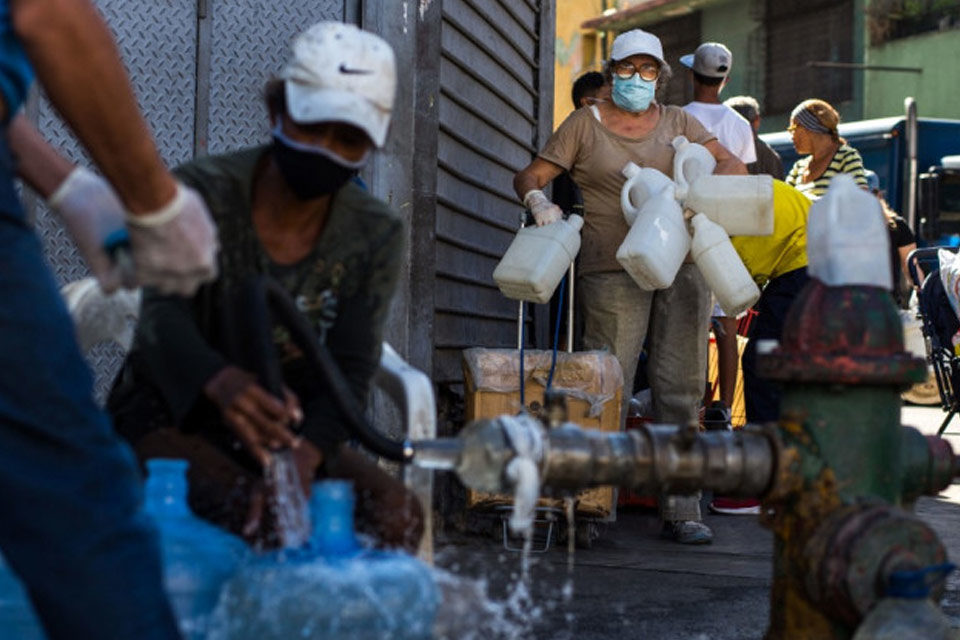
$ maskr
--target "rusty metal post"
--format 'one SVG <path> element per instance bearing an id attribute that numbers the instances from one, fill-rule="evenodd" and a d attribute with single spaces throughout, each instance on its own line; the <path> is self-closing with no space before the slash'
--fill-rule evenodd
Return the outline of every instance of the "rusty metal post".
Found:
<path id="1" fill-rule="evenodd" d="M 851 637 L 864 614 L 883 596 L 882 586 L 892 571 L 928 566 L 945 560 L 945 550 L 932 529 L 901 507 L 924 494 L 935 494 L 949 484 L 955 472 L 952 452 L 946 442 L 928 438 L 900 424 L 900 390 L 926 376 L 924 362 L 904 351 L 901 325 L 889 294 L 882 289 L 862 286 L 828 287 L 813 279 L 792 307 L 781 346 L 757 358 L 761 375 L 785 382 L 779 428 L 784 454 L 773 491 L 765 498 L 765 522 L 775 533 L 774 572 L 768 639 L 813 638 L 844 640 Z"/>

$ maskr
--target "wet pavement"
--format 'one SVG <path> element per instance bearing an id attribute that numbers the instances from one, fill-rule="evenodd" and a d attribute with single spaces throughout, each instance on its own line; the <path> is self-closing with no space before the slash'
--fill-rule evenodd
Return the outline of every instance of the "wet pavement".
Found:
<path id="1" fill-rule="evenodd" d="M 531 601 L 513 608 L 514 625 L 508 630 L 478 632 L 476 638 L 565 638 L 582 640 L 616 638 L 699 640 L 744 640 L 762 638 L 767 625 L 772 567 L 772 533 L 761 527 L 756 516 L 706 515 L 704 520 L 715 532 L 713 544 L 691 547 L 660 539 L 656 514 L 650 510 L 623 509 L 589 549 L 576 550 L 571 594 L 566 544 L 555 544 L 547 552 L 531 555 Z M 493 537 L 490 525 L 481 533 L 451 535 L 437 540 L 437 564 L 458 574 L 487 578 L 490 595 L 496 600 L 516 600 L 516 586 L 520 571 L 520 553 L 503 550 L 502 540 Z M 936 530 L 954 563 L 960 559 L 960 485 L 954 484 L 940 496 L 918 500 L 916 513 Z M 960 572 L 955 572 L 948 580 L 942 604 L 954 627 L 960 631 Z M 934 434 L 943 414 L 937 409 L 908 408 L 902 421 Z M 960 452 L 960 436 L 949 436 L 955 451 Z M 955 428 L 960 430 L 960 417 Z"/>

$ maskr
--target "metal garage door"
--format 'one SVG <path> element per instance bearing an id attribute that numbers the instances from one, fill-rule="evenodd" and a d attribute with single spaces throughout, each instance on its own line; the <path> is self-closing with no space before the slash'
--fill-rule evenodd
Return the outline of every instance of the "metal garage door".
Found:
<path id="1" fill-rule="evenodd" d="M 472 346 L 517 346 L 517 304 L 501 296 L 492 279 L 492 271 L 517 229 L 520 207 L 511 185 L 515 172 L 527 165 L 551 129 L 552 97 L 553 7 L 551 0 L 443 0 L 441 42 L 436 229 L 436 272 L 433 375 L 435 383 L 458 383 L 461 379 L 461 349 Z M 528 333 L 546 333 L 543 318 L 528 326 Z"/>

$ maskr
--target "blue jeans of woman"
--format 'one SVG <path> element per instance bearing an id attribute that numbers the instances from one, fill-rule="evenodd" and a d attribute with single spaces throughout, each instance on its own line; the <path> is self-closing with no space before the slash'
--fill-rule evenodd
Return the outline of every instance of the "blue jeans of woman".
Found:
<path id="1" fill-rule="evenodd" d="M 12 164 L 5 131 L 0 131 L 0 396 L 0 547 L 8 563 L 22 579 L 50 639 L 85 638 L 156 640 L 178 637 L 177 627 L 162 588 L 159 549 L 154 528 L 142 510 L 140 479 L 131 451 L 117 438 L 105 413 L 94 403 L 92 376 L 77 346 L 70 318 L 53 279 L 44 262 L 39 241 L 29 227 L 14 190 Z"/>

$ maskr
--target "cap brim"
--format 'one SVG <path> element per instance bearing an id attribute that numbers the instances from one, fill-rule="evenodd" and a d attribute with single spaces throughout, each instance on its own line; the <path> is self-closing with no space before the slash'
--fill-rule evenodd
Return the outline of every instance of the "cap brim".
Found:
<path id="1" fill-rule="evenodd" d="M 693 70 L 695 54 L 686 54 L 679 59 L 682 65 Z"/>
<path id="2" fill-rule="evenodd" d="M 378 107 L 369 101 L 353 93 L 337 89 L 322 89 L 301 84 L 289 78 L 285 83 L 288 115 L 297 123 L 302 124 L 325 122 L 344 122 L 355 126 L 365 131 L 377 148 L 384 146 L 389 126 L 390 112 Z"/>

